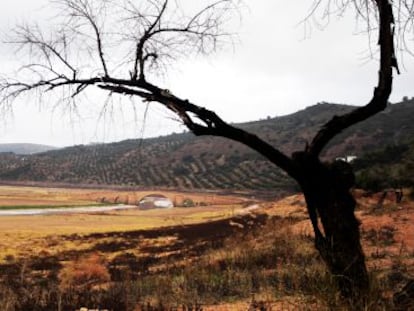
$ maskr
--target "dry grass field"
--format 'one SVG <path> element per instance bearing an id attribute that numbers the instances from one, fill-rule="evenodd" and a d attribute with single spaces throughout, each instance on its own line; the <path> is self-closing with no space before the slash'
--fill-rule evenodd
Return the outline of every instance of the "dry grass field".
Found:
<path id="1" fill-rule="evenodd" d="M 248 202 L 244 198 L 200 193 L 184 193 L 169 191 L 157 192 L 169 197 L 178 204 L 187 199 L 191 199 L 198 206 L 183 208 L 143 210 L 136 208 L 112 211 L 84 213 L 72 213 L 20 216 L 0 216 L 0 263 L 11 256 L 18 258 L 23 258 L 29 254 L 34 255 L 49 247 L 45 241 L 51 239 L 58 240 L 59 236 L 82 235 L 110 232 L 123 232 L 174 226 L 179 226 L 227 218 L 239 213 Z M 0 209 L 18 207 L 18 208 L 74 206 L 82 206 L 95 205 L 99 202 L 112 203 L 120 203 L 119 198 L 123 198 L 126 203 L 132 203 L 155 191 L 123 191 L 88 189 L 73 189 L 7 186 L 0 186 Z M 58 251 L 75 250 L 77 245 L 61 243 Z"/>
<path id="2" fill-rule="evenodd" d="M 233 196 L 218 195 L 213 192 L 206 193 L 200 192 L 182 192 L 165 190 L 159 191 L 131 191 L 113 190 L 91 189 L 61 188 L 34 187 L 26 186 L 8 186 L 0 185 L 0 209 L 6 207 L 38 207 L 83 206 L 94 205 L 98 203 L 135 204 L 144 196 L 155 193 L 160 193 L 171 199 L 176 205 L 180 205 L 185 199 L 191 199 L 197 205 L 226 205 L 240 202 L 245 200 L 239 197 Z"/>
<path id="3" fill-rule="evenodd" d="M 47 206 L 72 206 L 96 204 L 92 197 L 88 198 L 88 192 L 80 189 L 65 189 L 51 188 L 31 187 L 9 186 L 0 186 L 0 209 L 6 207 L 10 208 L 15 207 L 21 207 L 28 206 L 26 207 Z"/>
<path id="4" fill-rule="evenodd" d="M 159 209 L 143 211 L 138 209 L 76 214 L 0 217 L 0 305 L 4 311 L 33 310 L 74 310 L 84 306 L 91 308 L 104 307 L 110 310 L 289 310 L 346 310 L 337 295 L 332 281 L 313 246 L 312 236 L 302 195 L 294 195 L 275 202 L 250 202 L 242 198 L 209 194 L 169 192 L 164 194 L 177 202 L 190 197 L 198 206 L 190 208 Z M 407 280 L 414 277 L 414 243 L 413 239 L 414 203 L 407 198 L 400 204 L 395 204 L 391 198 L 386 200 L 381 208 L 376 207 L 378 196 L 367 197 L 357 194 L 359 204 L 357 214 L 362 223 L 363 245 L 372 276 L 373 291 L 365 310 L 393 310 L 392 293 L 401 288 Z M 24 192 L 28 203 L 31 193 L 44 200 L 43 193 L 52 193 L 55 198 L 70 198 L 71 202 L 119 201 L 116 197 L 140 198 L 150 192 L 118 192 L 110 190 L 48 189 L 21 189 L 10 187 L 1 190 L 22 198 Z"/>

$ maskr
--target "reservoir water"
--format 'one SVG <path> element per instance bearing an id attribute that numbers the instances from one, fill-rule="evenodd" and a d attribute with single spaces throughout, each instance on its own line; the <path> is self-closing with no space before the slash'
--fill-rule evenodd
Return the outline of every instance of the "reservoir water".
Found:
<path id="1" fill-rule="evenodd" d="M 119 204 L 121 205 L 99 206 L 86 206 L 54 208 L 40 208 L 16 209 L 3 210 L 2 211 L 0 207 L 0 216 L 38 215 L 58 214 L 81 213 L 92 213 L 112 211 L 116 210 L 131 209 L 138 207 L 134 205 L 127 205 Z"/>

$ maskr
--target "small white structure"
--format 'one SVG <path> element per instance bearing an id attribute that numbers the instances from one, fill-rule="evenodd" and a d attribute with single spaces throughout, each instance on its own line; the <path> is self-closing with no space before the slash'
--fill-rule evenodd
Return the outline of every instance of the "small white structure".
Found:
<path id="1" fill-rule="evenodd" d="M 151 194 L 142 198 L 138 203 L 139 208 L 145 210 L 149 209 L 162 208 L 173 208 L 174 206 L 173 202 L 168 198 L 160 194 Z"/>
<path id="2" fill-rule="evenodd" d="M 339 161 L 343 161 L 349 163 L 350 163 L 356 159 L 357 159 L 357 156 L 352 155 L 348 155 L 344 157 L 337 157 L 336 160 Z"/>

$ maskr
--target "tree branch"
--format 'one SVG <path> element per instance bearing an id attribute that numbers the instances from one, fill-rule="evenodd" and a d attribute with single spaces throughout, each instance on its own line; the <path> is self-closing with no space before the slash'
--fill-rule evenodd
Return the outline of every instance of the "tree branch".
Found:
<path id="1" fill-rule="evenodd" d="M 388 0 L 375 0 L 379 11 L 379 36 L 378 43 L 380 46 L 380 63 L 378 83 L 374 90 L 373 96 L 370 102 L 366 105 L 342 116 L 335 116 L 321 128 L 314 138 L 309 147 L 308 152 L 314 156 L 318 156 L 324 147 L 328 144 L 330 140 L 345 129 L 368 118 L 385 109 L 392 89 L 392 67 L 398 69 L 394 48 L 394 20 L 392 6 Z"/>
<path id="2" fill-rule="evenodd" d="M 214 112 L 177 97 L 166 90 L 161 89 L 143 80 L 137 80 L 136 86 L 138 86 L 146 91 L 137 90 L 123 85 L 114 86 L 112 85 L 99 85 L 100 88 L 125 95 L 138 96 L 147 101 L 158 102 L 179 116 L 188 129 L 198 136 L 202 136 L 207 135 L 223 137 L 239 142 L 253 149 L 262 155 L 289 174 L 292 178 L 298 178 L 298 172 L 292 160 L 280 151 L 275 148 L 255 135 L 233 126 L 224 121 Z M 197 123 L 191 115 L 192 114 L 204 124 Z"/>
<path id="3" fill-rule="evenodd" d="M 66 57 L 54 46 L 58 42 L 49 42 L 44 39 L 37 26 L 33 27 L 36 30 L 31 30 L 29 26 L 21 26 L 16 28 L 15 33 L 19 38 L 16 40 L 8 42 L 13 43 L 22 46 L 28 45 L 32 47 L 37 47 L 43 54 L 49 66 L 49 70 L 53 68 L 52 61 L 50 57 L 50 53 L 57 57 L 58 60 L 71 71 L 74 76 L 76 75 L 76 71 L 74 67 L 70 64 Z M 34 31 L 38 31 L 37 33 Z"/>
<path id="4" fill-rule="evenodd" d="M 77 0 L 57 0 L 62 2 L 64 6 L 68 7 L 72 12 L 72 17 L 83 18 L 89 23 L 93 30 L 97 47 L 97 51 L 105 76 L 109 76 L 106 61 L 104 55 L 102 40 L 102 33 L 97 23 L 97 17 L 93 15 L 93 10 L 88 0 L 79 1 Z"/>
<path id="5" fill-rule="evenodd" d="M 145 63 L 151 57 L 156 61 L 162 52 L 156 48 L 152 51 L 146 51 L 146 47 L 152 44 L 163 45 L 167 40 L 170 50 L 172 50 L 176 41 L 181 45 L 198 46 L 198 51 L 204 51 L 204 41 L 209 40 L 215 45 L 219 37 L 230 35 L 219 31 L 223 18 L 222 14 L 216 13 L 220 11 L 219 6 L 226 4 L 231 3 L 231 0 L 219 0 L 207 6 L 198 12 L 189 19 L 182 17 L 180 21 L 174 23 L 166 22 L 165 25 L 161 25 L 161 21 L 167 10 L 168 0 L 165 0 L 162 5 L 158 8 L 158 12 L 153 22 L 149 23 L 146 27 L 143 33 L 137 41 L 135 50 L 133 67 L 131 73 L 131 80 L 145 79 Z M 171 35 L 180 34 L 180 39 L 169 43 L 167 38 L 162 38 L 161 42 L 154 38 L 163 34 Z M 230 8 L 221 8 L 225 12 Z M 140 17 L 142 14 L 136 13 Z M 208 11 L 212 14 L 207 15 Z"/>
<path id="6" fill-rule="evenodd" d="M 140 78 L 144 78 L 144 71 L 145 61 L 147 57 L 145 57 L 143 52 L 144 46 L 147 40 L 150 39 L 153 34 L 152 31 L 160 21 L 166 9 L 169 0 L 165 0 L 160 10 L 153 23 L 149 25 L 149 26 L 145 31 L 143 35 L 137 44 L 136 49 L 133 73 L 131 78 L 136 81 L 138 74 L 139 69 Z"/>

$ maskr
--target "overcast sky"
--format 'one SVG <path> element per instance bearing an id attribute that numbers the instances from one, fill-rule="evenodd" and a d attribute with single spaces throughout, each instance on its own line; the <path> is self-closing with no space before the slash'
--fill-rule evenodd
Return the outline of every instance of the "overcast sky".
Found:
<path id="1" fill-rule="evenodd" d="M 377 62 L 369 58 L 367 36 L 358 35 L 353 17 L 338 19 L 332 18 L 329 25 L 322 32 L 313 27 L 311 34 L 305 36 L 304 25 L 299 23 L 306 15 L 311 1 L 294 0 L 284 1 L 255 0 L 246 2 L 248 9 L 242 9 L 242 22 L 238 30 L 239 36 L 234 48 L 229 46 L 208 57 L 202 56 L 179 61 L 162 80 L 161 84 L 176 94 L 197 104 L 215 110 L 227 121 L 238 122 L 289 114 L 322 101 L 355 105 L 365 104 L 371 97 L 377 78 Z M 91 102 L 84 104 L 80 118 L 64 109 L 51 110 L 44 107 L 49 103 L 40 103 L 31 98 L 25 98 L 15 103 L 13 115 L 6 118 L 0 127 L 0 143 L 26 142 L 62 146 L 162 135 L 174 131 L 179 132 L 184 129 L 170 114 L 157 105 L 150 105 L 147 120 L 143 125 L 143 110 L 139 110 L 136 118 L 123 102 L 113 108 L 124 107 L 123 114 L 114 114 L 112 120 L 107 116 L 102 118 Z M 44 6 L 48 0 L 2 0 L 0 10 L 0 27 L 2 36 L 17 23 L 27 20 L 43 21 L 52 10 Z M 405 56 L 401 75 L 396 77 L 391 102 L 399 102 L 403 96 L 414 97 L 414 58 Z M 15 56 L 4 43 L 0 43 L 0 72 L 11 71 L 16 64 Z M 94 102 L 104 99 L 94 93 Z"/>

